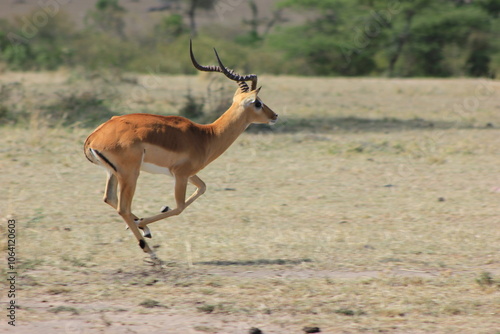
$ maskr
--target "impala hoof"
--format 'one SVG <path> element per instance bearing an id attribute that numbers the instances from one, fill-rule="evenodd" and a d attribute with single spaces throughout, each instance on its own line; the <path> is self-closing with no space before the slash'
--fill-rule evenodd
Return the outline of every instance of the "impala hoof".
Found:
<path id="1" fill-rule="evenodd" d="M 171 210 L 168 206 L 164 206 L 161 208 L 161 212 L 164 213 L 170 210 Z"/>
<path id="2" fill-rule="evenodd" d="M 142 232 L 144 237 L 148 238 L 152 238 L 152 236 L 151 232 L 149 228 L 145 226 L 143 227 L 139 226 L 139 225 L 142 220 L 143 219 L 134 219 L 134 221 L 138 227 Z M 127 228 L 128 230 L 128 227 Z"/>
<path id="3" fill-rule="evenodd" d="M 143 236 L 147 238 L 152 238 L 152 235 L 150 229 L 147 227 L 139 227 L 139 229 L 141 229 L 143 233 Z"/>

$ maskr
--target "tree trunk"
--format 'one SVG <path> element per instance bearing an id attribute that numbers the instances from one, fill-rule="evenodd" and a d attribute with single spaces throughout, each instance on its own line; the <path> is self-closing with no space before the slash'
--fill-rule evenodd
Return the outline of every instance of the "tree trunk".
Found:
<path id="1" fill-rule="evenodd" d="M 191 34 L 193 37 L 197 36 L 196 16 L 196 8 L 197 10 L 199 0 L 191 0 L 189 6 L 187 13 L 189 21 L 190 31 L 191 29 Z"/>
<path id="2" fill-rule="evenodd" d="M 394 69 L 395 65 L 401 54 L 404 46 L 408 40 L 410 36 L 410 28 L 412 19 L 415 14 L 414 10 L 410 10 L 406 12 L 406 24 L 403 31 L 397 36 L 396 41 L 396 50 L 390 58 L 389 61 L 388 74 L 389 78 L 394 76 Z"/>

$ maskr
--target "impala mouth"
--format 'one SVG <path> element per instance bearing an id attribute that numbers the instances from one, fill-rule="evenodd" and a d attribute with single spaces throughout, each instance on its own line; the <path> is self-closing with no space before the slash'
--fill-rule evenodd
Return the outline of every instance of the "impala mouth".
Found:
<path id="1" fill-rule="evenodd" d="M 273 125 L 277 122 L 277 118 L 273 119 L 271 119 L 268 123 L 269 125 Z"/>

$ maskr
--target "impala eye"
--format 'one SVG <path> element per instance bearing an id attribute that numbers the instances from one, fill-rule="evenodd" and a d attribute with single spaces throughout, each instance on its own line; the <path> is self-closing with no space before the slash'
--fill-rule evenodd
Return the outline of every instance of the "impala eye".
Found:
<path id="1" fill-rule="evenodd" d="M 260 100 L 256 100 L 254 104 L 256 108 L 260 109 L 262 106 L 262 102 Z"/>

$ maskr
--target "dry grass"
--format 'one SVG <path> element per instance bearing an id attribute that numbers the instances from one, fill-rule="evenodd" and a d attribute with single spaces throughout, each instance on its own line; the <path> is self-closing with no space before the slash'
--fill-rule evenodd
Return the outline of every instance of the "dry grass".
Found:
<path id="1" fill-rule="evenodd" d="M 409 80 L 284 78 L 263 76 L 262 98 L 282 117 L 274 132 L 247 132 L 224 155 L 200 174 L 208 186 L 208 192 L 179 217 L 152 225 L 153 242 L 161 259 L 176 263 L 160 272 L 142 264 L 143 254 L 117 214 L 101 200 L 105 177 L 101 170 L 86 161 L 81 146 L 90 129 L 46 127 L 41 120 L 25 127 L 0 127 L 1 217 L 13 216 L 18 223 L 19 261 L 22 268 L 19 286 L 19 333 L 42 329 L 96 333 L 152 332 L 173 333 L 247 333 L 251 327 L 258 327 L 266 333 L 300 333 L 303 326 L 318 326 L 326 333 L 500 333 L 499 279 L 500 121 L 499 82 L 475 80 Z M 125 84 L 117 86 L 131 110 L 143 108 L 162 113 L 175 112 L 189 85 L 195 95 L 205 93 L 208 80 L 185 77 L 156 77 L 157 86 L 135 95 L 140 86 Z M 133 208 L 138 215 L 148 215 L 173 202 L 171 179 L 145 174 L 141 176 Z M 0 81 L 23 80 L 30 105 L 64 87 L 66 75 L 5 74 Z M 473 106 L 458 112 L 463 104 Z"/>

